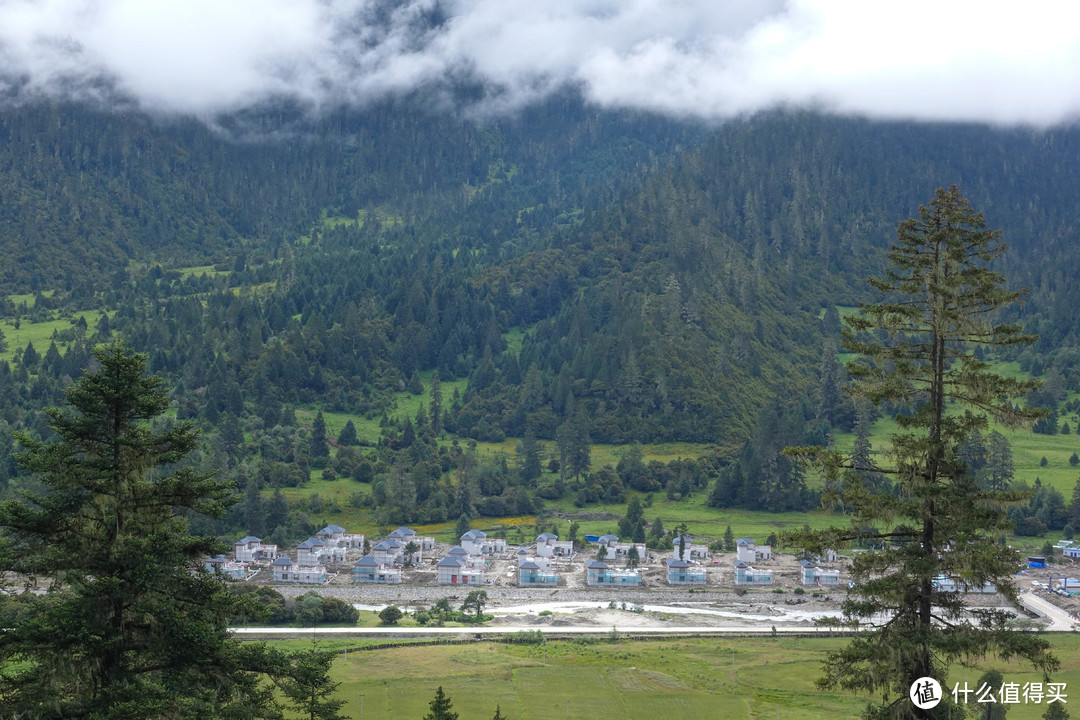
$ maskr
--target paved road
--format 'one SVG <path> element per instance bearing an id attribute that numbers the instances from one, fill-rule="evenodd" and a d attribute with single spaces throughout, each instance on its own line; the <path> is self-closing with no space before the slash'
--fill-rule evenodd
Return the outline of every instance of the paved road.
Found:
<path id="1" fill-rule="evenodd" d="M 607 635 L 612 628 L 592 625 L 586 626 L 575 626 L 541 627 L 530 625 L 496 625 L 476 627 L 413 627 L 403 628 L 381 627 L 324 627 L 312 628 L 266 627 L 233 628 L 231 632 L 244 637 L 309 637 L 313 635 L 401 637 L 429 637 L 478 635 L 493 636 L 526 631 L 539 631 L 546 635 Z M 643 635 L 684 635 L 689 634 L 712 635 L 743 634 L 768 635 L 773 633 L 772 627 L 748 626 L 617 626 L 613 627 L 620 634 Z M 837 632 L 828 628 L 808 627 L 776 627 L 776 634 L 811 634 Z"/>
<path id="2" fill-rule="evenodd" d="M 1074 623 L 1068 613 L 1045 599 L 1031 592 L 1026 592 L 1019 595 L 1020 603 L 1034 612 L 1051 620 L 1051 624 L 1046 629 L 1050 631 L 1072 631 Z"/>

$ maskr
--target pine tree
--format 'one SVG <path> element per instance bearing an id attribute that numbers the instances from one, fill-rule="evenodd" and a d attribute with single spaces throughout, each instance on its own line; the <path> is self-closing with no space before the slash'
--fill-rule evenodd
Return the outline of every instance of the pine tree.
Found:
<path id="1" fill-rule="evenodd" d="M 28 602 L 13 625 L 0 634 L 0 693 L 6 715 L 28 717 L 158 718 L 163 717 L 267 717 L 275 714 L 274 701 L 256 675 L 241 668 L 283 669 L 264 646 L 243 646 L 230 640 L 226 621 L 240 612 L 219 581 L 203 570 L 203 559 L 221 550 L 216 538 L 190 536 L 184 514 L 191 511 L 219 518 L 233 498 L 232 485 L 176 464 L 197 446 L 198 433 L 189 422 L 175 423 L 158 432 L 149 423 L 163 414 L 169 403 L 160 378 L 146 375 L 146 357 L 117 344 L 94 349 L 100 368 L 83 376 L 66 392 L 71 411 L 51 408 L 46 411 L 57 439 L 47 444 L 23 435 L 19 465 L 37 475 L 41 490 L 26 491 L 22 500 L 0 503 L 0 528 L 3 532 L 0 570 L 53 582 L 53 591 L 42 597 L 27 593 Z"/>
<path id="2" fill-rule="evenodd" d="M 272 531 L 280 526 L 284 526 L 288 519 L 288 506 L 280 488 L 275 488 L 274 492 L 270 499 L 266 504 L 266 510 L 265 527 Z"/>
<path id="3" fill-rule="evenodd" d="M 735 541 L 733 532 L 731 527 L 729 524 L 725 530 L 723 537 L 723 544 L 725 551 L 731 551 L 735 550 Z"/>
<path id="4" fill-rule="evenodd" d="M 339 712 L 345 700 L 335 699 L 335 694 L 341 683 L 330 680 L 329 671 L 336 653 L 329 651 L 312 650 L 295 654 L 290 658 L 291 672 L 279 684 L 290 708 L 309 720 L 349 720 L 349 716 L 343 715 Z"/>
<path id="5" fill-rule="evenodd" d="M 248 534 L 259 537 L 263 536 L 266 531 L 266 515 L 262 501 L 261 484 L 257 479 L 249 479 L 246 486 L 243 507 Z"/>
<path id="6" fill-rule="evenodd" d="M 433 373 L 430 385 L 430 420 L 432 428 L 436 435 L 441 434 L 443 427 L 443 414 L 441 385 L 438 370 Z"/>
<path id="7" fill-rule="evenodd" d="M 541 457 L 542 449 L 531 426 L 526 428 L 524 436 L 518 446 L 517 451 L 519 458 L 519 472 L 522 479 L 528 482 L 537 478 L 542 474 Z"/>
<path id="8" fill-rule="evenodd" d="M 443 689 L 440 685 L 436 691 L 435 696 L 429 704 L 429 712 L 424 716 L 423 720 L 458 720 L 458 713 L 452 711 L 452 703 L 450 698 L 444 693 Z"/>
<path id="9" fill-rule="evenodd" d="M 353 421 L 349 418 L 338 437 L 338 443 L 341 445 L 350 446 L 358 444 L 358 435 Z"/>
<path id="10" fill-rule="evenodd" d="M 1014 475 L 1014 464 L 1011 446 L 1007 438 L 995 429 L 987 436 L 987 461 L 983 478 L 983 487 L 988 490 L 995 491 L 1004 491 L 1011 485 Z"/>
<path id="11" fill-rule="evenodd" d="M 1080 479 L 1078 479 L 1075 484 L 1071 495 L 1069 507 L 1069 523 L 1074 528 L 1080 528 Z"/>
<path id="12" fill-rule="evenodd" d="M 315 460 L 324 460 L 329 457 L 329 447 L 326 441 L 326 427 L 324 418 L 322 412 L 319 410 L 313 423 L 309 451 L 311 458 Z"/>
<path id="13" fill-rule="evenodd" d="M 1016 552 L 995 540 L 1008 527 L 1001 504 L 1022 498 L 1018 493 L 984 491 L 966 471 L 957 449 L 974 431 L 987 428 L 989 415 L 1007 427 L 1029 426 L 1039 413 L 1015 408 L 1010 400 L 1032 390 L 1036 383 L 998 376 L 969 350 L 972 344 L 992 348 L 1030 342 L 1017 326 L 992 323 L 993 311 L 1016 301 L 1022 292 L 1005 290 L 1003 276 L 987 266 L 1005 251 L 997 232 L 990 230 L 955 187 L 939 192 L 918 218 L 900 223 L 886 276 L 869 281 L 885 298 L 878 304 L 863 305 L 861 315 L 849 317 L 844 347 L 865 357 L 849 365 L 856 396 L 910 410 L 897 414 L 898 432 L 891 439 L 891 464 L 855 465 L 836 452 L 805 447 L 791 452 L 814 461 L 826 474 L 826 500 L 842 500 L 852 512 L 852 527 L 790 537 L 812 551 L 872 538 L 892 540 L 881 552 L 857 555 L 851 564 L 854 586 L 843 606 L 846 622 L 868 628 L 842 649 L 828 653 L 820 686 L 867 693 L 881 699 L 865 711 L 868 718 L 943 717 L 952 710 L 946 701 L 932 711 L 922 711 L 906 699 L 914 680 L 929 675 L 944 685 L 951 662 L 993 653 L 1026 661 L 1046 674 L 1059 666 L 1044 639 L 1006 630 L 1007 610 L 979 610 L 975 623 L 962 594 L 935 589 L 933 579 L 942 574 L 974 587 L 990 581 L 1014 604 Z M 896 479 L 898 494 L 869 492 L 852 469 L 884 473 Z M 946 412 L 946 401 L 964 406 L 966 413 Z M 867 531 L 879 522 L 892 528 L 882 532 Z M 888 339 L 879 340 L 869 331 L 886 331 Z"/>

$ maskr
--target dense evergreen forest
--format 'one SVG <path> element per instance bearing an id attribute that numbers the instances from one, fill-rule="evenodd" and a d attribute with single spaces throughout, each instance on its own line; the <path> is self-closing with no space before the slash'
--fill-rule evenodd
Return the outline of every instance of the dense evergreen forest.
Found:
<path id="1" fill-rule="evenodd" d="M 628 489 L 682 496 L 709 488 L 710 504 L 772 510 L 804 510 L 817 502 L 801 476 L 777 451 L 789 444 L 827 444 L 833 431 L 857 428 L 860 412 L 839 392 L 846 380 L 837 356 L 841 312 L 869 297 L 864 277 L 879 270 L 898 221 L 912 215 L 938 186 L 957 183 L 1010 245 L 1009 282 L 1032 290 L 1017 318 L 1042 339 L 1012 360 L 1048 381 L 1037 403 L 1057 408 L 1080 383 L 1080 326 L 1068 290 L 1076 267 L 1080 131 L 1001 130 L 978 126 L 885 123 L 778 112 L 712 129 L 649 115 L 598 111 L 568 93 L 511 118 L 481 121 L 428 112 L 420 99 L 408 98 L 308 122 L 285 109 L 241 115 L 212 129 L 194 120 L 160 120 L 131 111 L 101 112 L 71 105 L 34 105 L 0 111 L 0 284 L 7 353 L 0 365 L 0 454 L 9 455 L 13 430 L 47 434 L 40 408 L 61 402 L 63 389 L 88 365 L 92 345 L 119 336 L 150 356 L 150 369 L 168 379 L 179 417 L 199 419 L 208 431 L 198 463 L 234 476 L 248 498 L 229 521 L 255 533 L 303 534 L 279 494 L 260 507 L 257 490 L 302 485 L 313 468 L 373 485 L 360 502 L 374 503 L 387 523 L 533 513 L 546 500 L 572 494 L 578 504 L 626 498 Z M 714 450 L 698 460 L 646 464 L 631 452 L 617 468 L 589 468 L 588 444 L 660 442 L 712 443 Z M 469 442 L 521 438 L 517 464 L 480 462 Z M 377 433 L 328 435 L 322 411 L 370 420 Z M 423 400 L 416 415 L 401 420 L 392 408 L 403 390 Z M 22 341 L 19 327 L 54 321 L 47 340 Z M 0 483 L 14 485 L 15 463 L 0 463 Z M 537 440 L 554 441 L 556 458 L 540 457 Z"/>

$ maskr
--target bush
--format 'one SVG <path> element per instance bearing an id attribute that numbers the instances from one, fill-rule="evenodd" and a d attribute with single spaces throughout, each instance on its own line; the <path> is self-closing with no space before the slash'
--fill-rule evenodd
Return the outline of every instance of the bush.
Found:
<path id="1" fill-rule="evenodd" d="M 797 595 L 801 595 L 805 594 L 805 590 L 802 588 L 797 588 L 792 592 Z"/>
<path id="2" fill-rule="evenodd" d="M 382 624 L 391 625 L 395 625 L 400 621 L 403 616 L 403 612 L 395 606 L 392 605 L 385 608 L 377 614 Z"/>
<path id="3" fill-rule="evenodd" d="M 783 589 L 777 588 L 772 591 L 775 594 L 784 594 L 785 592 Z"/>

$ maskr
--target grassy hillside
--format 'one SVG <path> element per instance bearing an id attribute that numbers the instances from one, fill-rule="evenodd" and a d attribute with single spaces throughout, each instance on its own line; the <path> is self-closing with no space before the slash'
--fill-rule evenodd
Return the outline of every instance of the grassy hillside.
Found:
<path id="1" fill-rule="evenodd" d="M 345 712 L 356 718 L 422 718 L 437 686 L 442 686 L 462 718 L 487 718 L 494 714 L 496 704 L 508 720 L 555 720 L 603 718 L 693 720 L 705 717 L 816 720 L 858 716 L 865 706 L 866 698 L 818 690 L 813 682 L 820 675 L 822 652 L 843 645 L 844 639 L 707 638 L 698 640 L 652 640 L 608 642 L 555 641 L 542 647 L 486 643 L 429 647 L 409 647 L 353 653 L 335 660 L 331 678 L 342 683 L 338 692 L 346 701 Z M 1064 669 L 1052 680 L 1080 688 L 1080 637 L 1058 634 L 1051 638 Z M 998 669 L 1008 682 L 1037 682 L 1043 679 L 1015 664 L 993 659 L 970 668 L 955 668 L 950 680 L 974 684 L 986 667 Z M 1009 720 L 1033 720 L 1042 716 L 1046 705 L 1009 705 Z M 320 647 L 358 646 L 357 641 L 321 641 Z M 288 648 L 307 641 L 293 641 Z"/>

